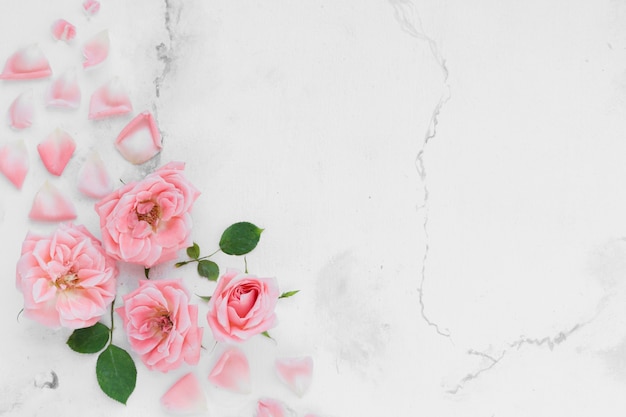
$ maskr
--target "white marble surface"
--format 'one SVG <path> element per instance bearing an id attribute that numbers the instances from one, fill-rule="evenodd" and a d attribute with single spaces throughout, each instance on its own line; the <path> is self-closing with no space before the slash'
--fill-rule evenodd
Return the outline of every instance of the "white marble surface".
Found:
<path id="1" fill-rule="evenodd" d="M 626 151 L 626 3 L 622 1 L 431 1 L 389 0 L 294 1 L 103 0 L 100 14 L 87 21 L 77 0 L 49 1 L 24 0 L 0 5 L 0 60 L 22 46 L 38 42 L 57 74 L 80 64 L 80 45 L 91 35 L 108 28 L 112 52 L 102 67 L 79 73 L 84 98 L 79 111 L 49 111 L 39 102 L 34 126 L 21 133 L 1 125 L 0 144 L 23 137 L 30 151 L 31 169 L 21 192 L 0 177 L 0 269 L 4 278 L 0 293 L 5 332 L 0 349 L 0 415 L 161 416 L 157 399 L 186 369 L 163 375 L 138 366 L 138 387 L 125 407 L 103 396 L 94 377 L 95 357 L 73 354 L 64 343 L 70 331 L 53 331 L 18 316 L 22 298 L 13 286 L 15 265 L 26 230 L 48 231 L 50 227 L 26 218 L 35 191 L 48 176 L 36 154 L 35 145 L 57 125 L 74 134 L 79 146 L 64 175 L 53 182 L 72 193 L 79 210 L 78 221 L 97 234 L 93 202 L 75 192 L 75 176 L 86 155 L 95 148 L 103 155 L 113 179 L 132 180 L 173 159 L 186 161 L 188 176 L 203 192 L 194 209 L 194 239 L 204 248 L 214 247 L 222 230 L 233 221 L 248 220 L 266 228 L 260 245 L 248 259 L 252 273 L 277 276 L 282 289 L 301 289 L 301 293 L 278 306 L 280 325 L 272 332 L 277 344 L 258 337 L 245 345 L 256 375 L 253 394 L 237 397 L 221 395 L 205 381 L 216 352 L 205 351 L 196 372 L 205 384 L 211 416 L 252 416 L 255 400 L 264 395 L 281 399 L 301 417 L 307 410 L 328 416 L 622 416 L 626 407 L 626 168 L 623 162 Z M 164 138 L 164 152 L 143 166 L 133 167 L 116 153 L 111 142 L 131 116 L 96 122 L 86 120 L 89 93 L 115 74 L 130 90 L 135 111 L 154 111 Z M 311 354 L 315 362 L 314 383 L 305 397 L 297 398 L 274 381 L 270 366 L 273 356 Z M 16 95 L 30 87 L 40 94 L 49 81 L 1 82 L 0 109 L 4 113 Z M 48 26 L 60 16 L 77 25 L 79 35 L 71 46 L 52 40 Z M 155 277 L 183 276 L 195 292 L 209 292 L 212 285 L 196 279 L 192 270 L 176 270 L 166 265 L 154 269 Z M 59 376 L 58 389 L 38 388 L 52 370 Z M 123 283 L 142 273 L 140 269 L 124 267 Z M 222 256 L 219 264 L 243 268 L 241 260 Z M 115 333 L 115 342 L 127 347 L 123 333 Z M 207 330 L 204 345 L 213 345 Z"/>

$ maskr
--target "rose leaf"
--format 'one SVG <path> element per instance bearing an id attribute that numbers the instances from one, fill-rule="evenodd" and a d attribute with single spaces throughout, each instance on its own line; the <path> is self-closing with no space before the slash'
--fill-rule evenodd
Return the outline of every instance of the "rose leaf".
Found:
<path id="1" fill-rule="evenodd" d="M 219 269 L 218 265 L 214 262 L 207 260 L 202 260 L 198 262 L 197 270 L 199 275 L 208 279 L 211 281 L 217 281 L 219 274 Z"/>
<path id="2" fill-rule="evenodd" d="M 232 225 L 227 228 L 222 235 L 219 244 L 221 250 L 225 253 L 231 255 L 243 255 L 252 251 L 257 245 L 263 230 L 251 223 L 247 222 L 240 222 Z"/>
<path id="3" fill-rule="evenodd" d="M 282 293 L 279 297 L 279 299 L 286 298 L 290 297 L 298 293 L 301 290 L 295 290 L 293 291 L 289 291 Z"/>
<path id="4" fill-rule="evenodd" d="M 67 341 L 67 345 L 73 350 L 79 353 L 94 353 L 98 352 L 104 348 L 109 339 L 110 329 L 103 324 L 98 322 L 94 326 L 74 330 Z"/>
<path id="5" fill-rule="evenodd" d="M 186 250 L 187 255 L 191 258 L 194 259 L 198 259 L 198 258 L 200 255 L 200 249 L 198 244 L 194 242 L 192 246 L 188 247 Z"/>
<path id="6" fill-rule="evenodd" d="M 110 345 L 99 355 L 96 366 L 96 373 L 98 382 L 103 392 L 111 398 L 123 404 L 124 404 L 135 389 L 137 372 L 134 362 L 130 355 L 124 350 L 114 345 Z"/>

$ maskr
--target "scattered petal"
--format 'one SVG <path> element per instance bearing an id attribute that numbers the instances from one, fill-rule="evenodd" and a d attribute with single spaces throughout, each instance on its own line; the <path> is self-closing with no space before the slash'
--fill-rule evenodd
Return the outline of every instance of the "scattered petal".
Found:
<path id="1" fill-rule="evenodd" d="M 108 55 L 110 43 L 107 29 L 92 37 L 83 47 L 82 51 L 85 59 L 83 63 L 83 67 L 86 68 L 94 66 L 104 61 Z"/>
<path id="2" fill-rule="evenodd" d="M 134 164 L 142 164 L 155 156 L 162 149 L 160 133 L 153 117 L 149 112 L 142 112 L 132 120 L 129 123 L 120 133 L 116 139 L 115 146 L 125 159 Z"/>
<path id="3" fill-rule="evenodd" d="M 242 394 L 249 393 L 251 390 L 250 370 L 248 361 L 244 353 L 237 348 L 231 347 L 223 353 L 219 360 L 217 361 L 209 375 L 209 381 L 218 387 Z"/>
<path id="4" fill-rule="evenodd" d="M 44 165 L 49 172 L 56 176 L 60 176 L 71 158 L 76 147 L 75 143 L 71 136 L 66 132 L 58 128 L 53 132 L 43 141 L 37 146 L 40 157 Z"/>
<path id="5" fill-rule="evenodd" d="M 132 111 L 132 105 L 128 95 L 119 78 L 115 77 L 106 84 L 98 88 L 91 96 L 89 112 L 89 119 L 98 119 L 128 113 Z"/>
<path id="6" fill-rule="evenodd" d="M 7 144 L 0 148 L 0 171 L 20 190 L 29 168 L 29 163 L 27 149 L 23 140 L 19 140 Z"/>
<path id="7" fill-rule="evenodd" d="M 85 13 L 89 16 L 92 16 L 98 13 L 100 9 L 100 2 L 96 0 L 85 0 L 82 5 Z"/>
<path id="8" fill-rule="evenodd" d="M 254 417 L 286 417 L 292 415 L 289 409 L 280 401 L 268 398 L 263 398 L 258 400 L 257 407 L 257 411 Z"/>
<path id="9" fill-rule="evenodd" d="M 47 59 L 39 47 L 35 43 L 17 51 L 7 59 L 3 72 L 0 75 L 0 79 L 9 79 L 13 80 L 41 78 L 51 76 L 52 72 Z"/>
<path id="10" fill-rule="evenodd" d="M 65 108 L 75 109 L 79 107 L 81 99 L 81 91 L 76 77 L 76 73 L 73 69 L 53 80 L 46 92 L 45 100 L 47 106 Z"/>
<path id="11" fill-rule="evenodd" d="M 57 40 L 61 40 L 67 42 L 71 41 L 76 35 L 76 28 L 74 25 L 63 19 L 57 19 L 53 24 L 51 29 L 53 37 Z"/>
<path id="12" fill-rule="evenodd" d="M 313 364 L 312 358 L 307 356 L 308 357 L 294 358 L 280 358 L 275 361 L 275 365 L 278 376 L 281 382 L 288 386 L 291 390 L 299 396 L 302 396 L 309 388 L 312 380 Z"/>
<path id="13" fill-rule="evenodd" d="M 207 411 L 207 404 L 205 395 L 196 376 L 192 373 L 188 373 L 176 382 L 161 398 L 161 405 L 169 412 L 173 412 L 179 414 L 189 414 L 202 413 Z"/>
<path id="14" fill-rule="evenodd" d="M 33 92 L 32 90 L 28 90 L 17 97 L 12 103 L 9 109 L 9 122 L 10 126 L 16 129 L 23 129 L 31 126 L 34 114 L 34 105 Z"/>
<path id="15" fill-rule="evenodd" d="M 65 221 L 75 219 L 77 216 L 73 203 L 56 187 L 52 184 L 46 181 L 36 193 L 29 215 L 29 219 L 44 221 Z"/>
<path id="16" fill-rule="evenodd" d="M 113 191 L 113 186 L 112 182 L 106 170 L 104 163 L 96 152 L 93 152 L 87 159 L 81 168 L 78 175 L 78 188 L 80 192 L 89 197 L 101 199 Z"/>

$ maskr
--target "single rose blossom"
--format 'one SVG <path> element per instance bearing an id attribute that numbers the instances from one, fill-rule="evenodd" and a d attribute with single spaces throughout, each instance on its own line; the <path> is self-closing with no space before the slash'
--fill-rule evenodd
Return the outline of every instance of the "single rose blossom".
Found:
<path id="1" fill-rule="evenodd" d="M 197 305 L 189 305 L 189 296 L 180 279 L 155 281 L 141 280 L 137 289 L 123 297 L 124 305 L 115 311 L 123 318 L 123 325 L 132 349 L 140 355 L 143 362 L 150 369 L 165 372 L 178 368 L 183 362 L 193 365 L 197 364 L 199 359 L 203 329 L 198 327 L 197 319 L 198 313 Z"/>
<path id="2" fill-rule="evenodd" d="M 241 342 L 253 336 L 261 333 L 275 326 L 276 318 L 274 311 L 279 295 L 278 285 L 275 278 L 259 278 L 253 275 L 243 274 L 236 270 L 229 270 L 217 281 L 217 286 L 208 304 L 209 310 L 207 317 L 208 323 L 216 340 L 221 341 Z"/>
<path id="3" fill-rule="evenodd" d="M 191 245 L 191 230 L 192 222 L 190 212 L 194 202 L 201 193 L 183 176 L 184 162 L 171 162 L 149 175 L 141 181 L 129 183 L 105 197 L 96 204 L 95 208 L 100 217 L 103 244 L 108 253 L 116 259 L 140 265 L 149 268 L 156 264 L 175 259 L 178 251 Z"/>
<path id="4" fill-rule="evenodd" d="M 74 329 L 92 326 L 108 311 L 108 307 L 115 297 L 117 270 L 114 260 L 106 254 L 100 243 L 83 225 L 62 224 L 49 236 L 42 236 L 29 232 L 23 242 L 21 256 L 16 267 L 16 286 L 24 295 L 24 314 L 46 326 L 55 327 L 63 326 Z"/>

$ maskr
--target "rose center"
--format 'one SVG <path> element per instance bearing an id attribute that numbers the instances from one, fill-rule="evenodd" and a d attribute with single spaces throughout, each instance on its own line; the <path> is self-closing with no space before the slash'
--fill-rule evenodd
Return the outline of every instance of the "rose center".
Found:
<path id="1" fill-rule="evenodd" d="M 157 227 L 159 219 L 160 219 L 161 211 L 159 206 L 153 202 L 147 201 L 143 201 L 140 205 L 136 210 L 137 216 L 138 221 L 144 221 L 151 225 L 153 229 Z M 149 204 L 151 207 L 149 211 L 142 212 L 139 210 Z"/>
<path id="2" fill-rule="evenodd" d="M 79 279 L 77 275 L 74 271 L 71 270 L 60 276 L 55 280 L 54 285 L 60 290 L 69 290 L 73 289 L 77 287 L 79 283 Z"/>
<path id="3" fill-rule="evenodd" d="M 172 330 L 173 326 L 173 323 L 169 315 L 165 314 L 164 314 L 155 318 L 153 325 L 156 329 L 163 333 L 168 333 Z"/>

